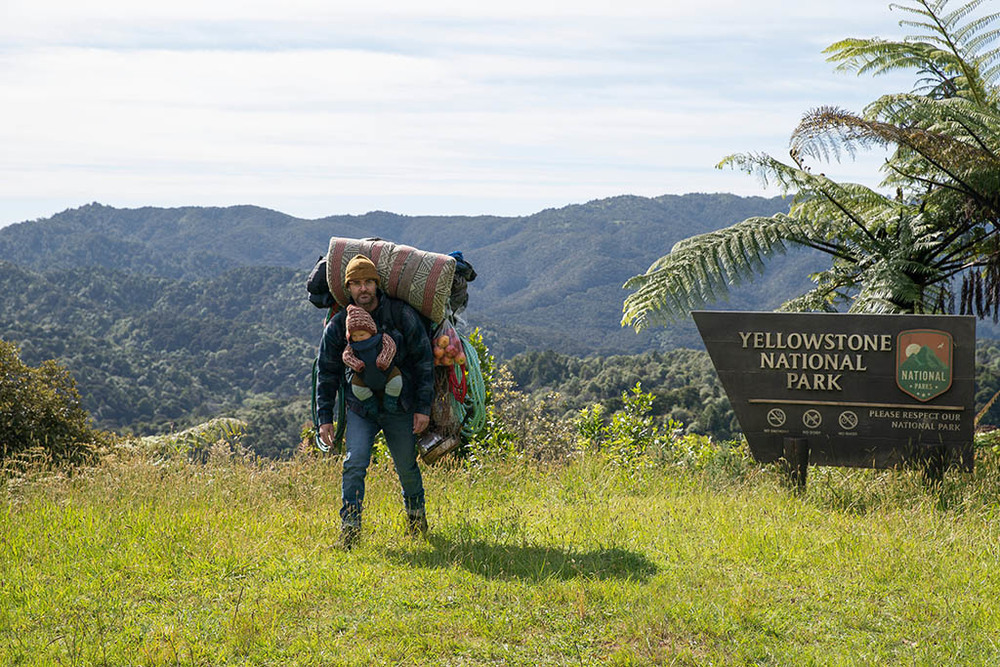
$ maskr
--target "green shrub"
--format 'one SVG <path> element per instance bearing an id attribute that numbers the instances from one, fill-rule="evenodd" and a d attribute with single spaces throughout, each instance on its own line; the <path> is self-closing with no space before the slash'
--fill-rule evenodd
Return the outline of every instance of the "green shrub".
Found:
<path id="1" fill-rule="evenodd" d="M 629 390 L 621 394 L 622 408 L 606 419 L 603 404 L 593 404 L 579 411 L 574 421 L 575 429 L 581 444 L 586 450 L 606 453 L 614 464 L 630 472 L 634 471 L 651 462 L 648 453 L 668 447 L 670 436 L 680 425 L 668 419 L 666 423 L 666 430 L 651 413 L 655 396 L 651 392 L 643 392 L 639 382 Z"/>
<path id="2" fill-rule="evenodd" d="M 605 410 L 603 404 L 595 403 L 580 410 L 577 415 L 575 422 L 581 444 L 587 451 L 599 451 L 602 447 L 606 435 Z"/>
<path id="3" fill-rule="evenodd" d="M 96 458 L 96 445 L 104 436 L 91 427 L 89 416 L 81 406 L 80 397 L 73 379 L 65 368 L 52 361 L 46 361 L 36 368 L 28 366 L 21 361 L 17 344 L 0 340 L 0 463 L 6 464 L 13 460 L 42 457 L 55 465 L 87 463 Z"/>
<path id="4" fill-rule="evenodd" d="M 547 462 L 555 462 L 570 459 L 578 450 L 573 426 L 569 421 L 562 418 L 561 397 L 553 393 L 530 396 L 517 390 L 509 369 L 505 366 L 498 366 L 494 371 L 492 380 L 491 399 L 486 408 L 486 422 L 481 434 L 469 443 L 469 458 L 474 463 L 480 463 L 491 457 L 503 459 L 526 459 Z"/>
<path id="5" fill-rule="evenodd" d="M 639 382 L 634 387 L 621 395 L 622 407 L 607 420 L 602 404 L 593 404 L 579 411 L 574 420 L 578 440 L 586 451 L 605 453 L 613 464 L 631 474 L 645 466 L 665 465 L 738 474 L 745 470 L 750 459 L 744 442 L 730 440 L 714 441 L 709 436 L 686 432 L 684 424 L 671 418 L 658 417 L 652 414 L 655 395 L 651 392 L 644 392 Z"/>
<path id="6" fill-rule="evenodd" d="M 650 414 L 654 397 L 652 393 L 644 393 L 639 382 L 629 391 L 622 394 L 623 408 L 612 416 L 607 432 L 604 447 L 612 456 L 612 460 L 623 468 L 632 469 L 639 467 L 646 452 L 661 439 L 660 429 Z"/>
<path id="7" fill-rule="evenodd" d="M 476 352 L 478 359 L 480 371 L 484 382 L 485 404 L 488 405 L 492 402 L 493 394 L 493 386 L 497 371 L 497 366 L 495 358 L 490 352 L 483 338 L 481 330 L 477 327 L 469 334 L 468 339 L 470 344 Z"/>

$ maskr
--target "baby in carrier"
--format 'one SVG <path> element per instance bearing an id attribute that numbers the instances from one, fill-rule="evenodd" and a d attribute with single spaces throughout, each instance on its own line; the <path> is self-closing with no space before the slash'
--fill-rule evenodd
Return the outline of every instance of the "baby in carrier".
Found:
<path id="1" fill-rule="evenodd" d="M 396 353 L 396 346 L 392 337 L 385 333 L 379 333 L 372 317 L 365 309 L 352 304 L 347 306 L 346 329 L 348 343 L 342 355 L 343 362 L 354 371 L 351 380 L 352 393 L 361 401 L 367 414 L 376 414 L 380 406 L 375 392 L 383 393 L 382 405 L 387 411 L 396 412 L 399 408 L 398 402 L 403 382 L 400 370 L 392 364 Z"/>

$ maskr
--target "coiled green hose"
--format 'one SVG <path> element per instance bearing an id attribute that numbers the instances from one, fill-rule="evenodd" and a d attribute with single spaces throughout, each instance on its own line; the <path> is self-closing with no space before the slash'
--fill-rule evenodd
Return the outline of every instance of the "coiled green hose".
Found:
<path id="1" fill-rule="evenodd" d="M 485 425 L 486 421 L 485 390 L 485 382 L 482 374 L 477 351 L 466 338 L 460 335 L 466 360 L 467 386 L 467 392 L 464 404 L 460 403 L 451 395 L 453 412 L 462 422 L 461 434 L 467 438 L 472 438 L 479 434 Z"/>

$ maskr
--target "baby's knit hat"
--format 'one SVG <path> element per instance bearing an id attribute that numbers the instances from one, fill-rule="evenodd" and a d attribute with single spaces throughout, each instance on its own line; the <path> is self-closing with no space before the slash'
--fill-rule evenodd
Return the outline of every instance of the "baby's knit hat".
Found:
<path id="1" fill-rule="evenodd" d="M 370 332 L 373 336 L 377 334 L 377 327 L 371 315 L 362 307 L 351 304 L 347 306 L 346 326 L 348 339 L 354 331 L 362 330 Z"/>

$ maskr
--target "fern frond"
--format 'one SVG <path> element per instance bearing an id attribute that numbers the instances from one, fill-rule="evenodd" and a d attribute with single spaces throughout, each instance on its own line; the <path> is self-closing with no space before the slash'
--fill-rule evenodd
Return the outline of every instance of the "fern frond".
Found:
<path id="1" fill-rule="evenodd" d="M 785 251 L 788 244 L 801 237 L 798 224 L 794 219 L 781 214 L 768 218 L 751 218 L 728 228 L 686 239 L 676 244 L 669 254 L 655 261 L 645 274 L 631 278 L 623 287 L 637 290 L 625 299 L 622 323 L 639 331 L 654 324 L 665 324 L 684 317 L 691 311 L 727 296 L 730 287 L 751 280 L 762 272 L 767 258 Z"/>
<path id="2" fill-rule="evenodd" d="M 995 109 L 983 108 L 963 99 L 935 100 L 917 96 L 894 95 L 883 98 L 862 117 L 836 108 L 824 107 L 807 114 L 793 135 L 793 149 L 802 154 L 825 157 L 843 145 L 896 145 L 897 151 L 891 166 L 906 179 L 959 190 L 983 202 L 989 199 L 990 192 L 969 179 L 969 174 L 988 175 L 1000 171 L 1000 116 Z M 885 119 L 873 118 L 874 113 Z"/>
<path id="3" fill-rule="evenodd" d="M 992 29 L 1000 15 L 994 14 L 965 21 L 982 4 L 981 0 L 973 0 L 948 13 L 943 13 L 948 2 L 930 2 L 916 0 L 909 5 L 895 3 L 889 6 L 907 13 L 915 18 L 900 20 L 899 25 L 913 29 L 917 33 L 899 41 L 889 41 L 876 38 L 841 40 L 827 48 L 828 61 L 838 63 L 836 69 L 864 74 L 878 75 L 900 70 L 913 70 L 920 76 L 915 90 L 933 97 L 967 97 L 981 104 L 986 101 L 989 87 L 995 79 L 985 77 L 984 73 L 997 56 L 995 52 L 985 51 L 997 38 L 996 30 Z"/>
<path id="4" fill-rule="evenodd" d="M 777 312 L 837 312 L 839 304 L 849 301 L 848 297 L 840 292 L 823 287 L 817 287 L 783 303 L 778 307 Z"/>

